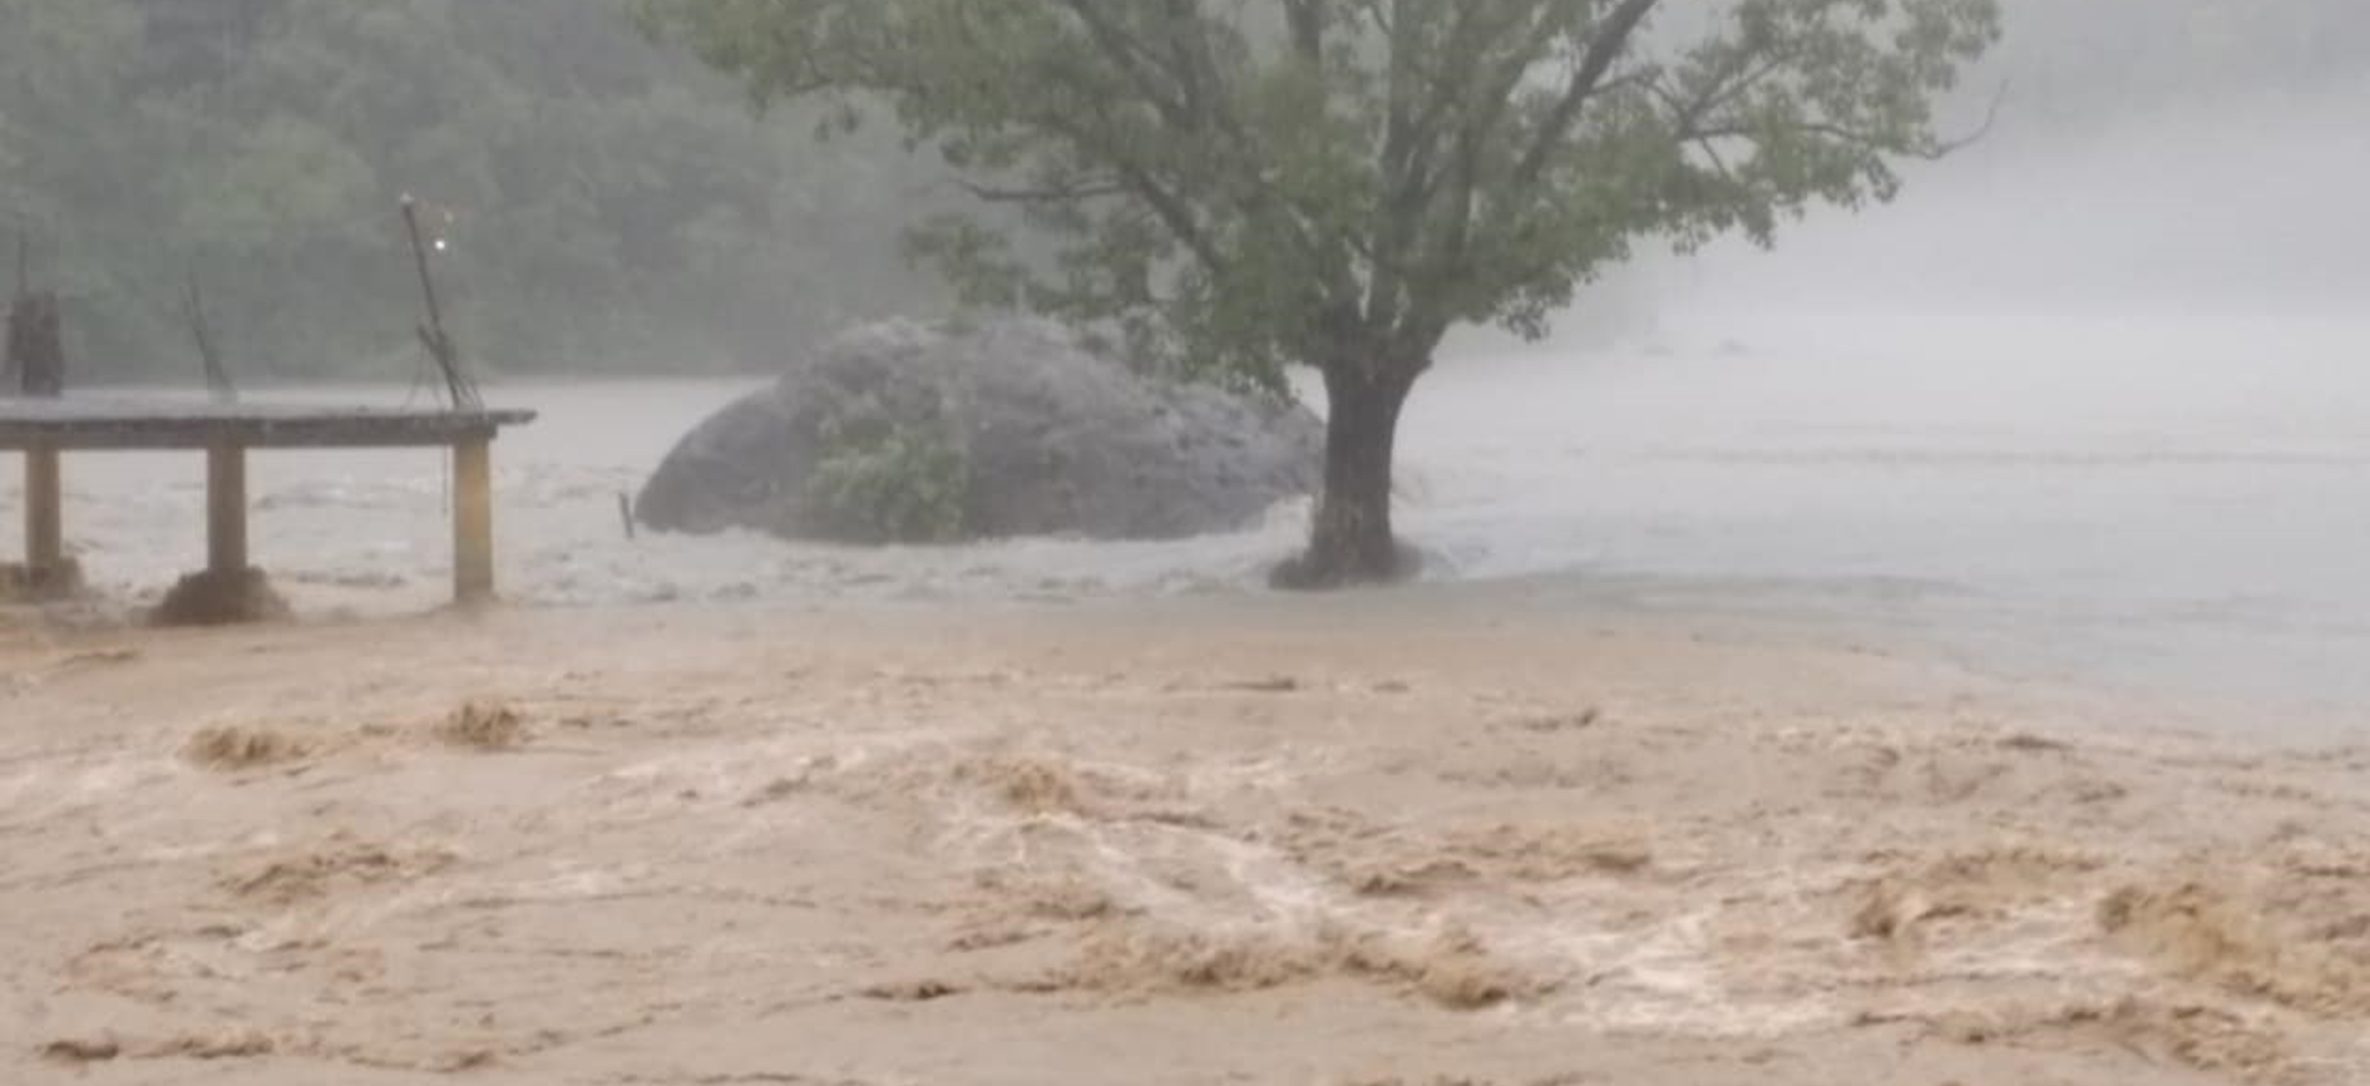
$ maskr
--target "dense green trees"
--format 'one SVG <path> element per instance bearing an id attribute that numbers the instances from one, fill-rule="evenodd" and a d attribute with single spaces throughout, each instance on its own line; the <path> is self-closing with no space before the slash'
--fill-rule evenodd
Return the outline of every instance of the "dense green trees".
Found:
<path id="1" fill-rule="evenodd" d="M 928 289 L 904 267 L 893 234 L 933 175 L 882 144 L 807 145 L 793 126 L 760 122 L 736 89 L 641 39 L 618 6 L 601 0 L 0 0 L 0 228 L 30 232 L 42 274 L 64 288 L 80 378 L 197 377 L 196 351 L 181 323 L 180 290 L 194 269 L 229 360 L 248 377 L 352 375 L 400 379 L 412 372 L 414 303 L 394 209 L 406 191 L 453 215 L 443 261 L 464 348 L 482 364 L 508 370 L 695 369 L 760 364 L 850 318 L 913 307 Z"/>
<path id="2" fill-rule="evenodd" d="M 754 119 L 745 96 L 685 56 L 645 42 L 623 15 L 623 0 L 0 0 L 0 289 L 13 272 L 15 233 L 31 232 L 43 277 L 63 287 L 79 377 L 196 379 L 199 365 L 179 312 L 185 278 L 199 268 L 218 339 L 246 377 L 352 375 L 402 378 L 414 363 L 411 296 L 394 221 L 395 199 L 408 190 L 457 214 L 444 270 L 457 297 L 456 332 L 479 363 L 509 370 L 687 369 L 766 364 L 793 343 L 860 316 L 932 304 L 930 282 L 905 268 L 896 234 L 947 182 L 939 161 L 909 158 L 882 132 L 817 147 L 801 138 L 811 119 Z M 2079 125 L 2107 113 L 2173 107 L 2276 81 L 2299 86 L 2370 75 L 2370 4 L 2338 0 L 2009 0 L 2011 34 L 1997 74 L 2016 84 L 2010 107 L 2025 128 L 2037 114 Z M 1997 83 L 1987 76 L 1969 95 L 1987 98 Z"/>

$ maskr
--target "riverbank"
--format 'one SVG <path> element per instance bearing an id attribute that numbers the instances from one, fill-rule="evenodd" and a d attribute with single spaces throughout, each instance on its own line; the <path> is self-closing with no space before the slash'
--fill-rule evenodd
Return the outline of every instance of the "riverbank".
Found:
<path id="1" fill-rule="evenodd" d="M 2253 743 L 2168 730 L 2160 707 L 1992 678 L 1887 646 L 1824 645 L 1652 616 L 1529 612 L 1388 593 L 1320 602 L 1236 597 L 1096 603 L 543 610 L 201 633 L 0 628 L 0 959 L 0 1078 L 21 1082 L 421 1082 L 458 1069 L 501 1082 L 1258 1083 L 2350 1083 L 2370 1074 L 2370 745 Z"/>

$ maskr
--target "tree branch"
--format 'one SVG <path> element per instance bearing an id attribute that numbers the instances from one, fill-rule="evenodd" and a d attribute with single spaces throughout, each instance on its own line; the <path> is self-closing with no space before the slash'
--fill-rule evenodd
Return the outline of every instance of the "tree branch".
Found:
<path id="1" fill-rule="evenodd" d="M 1548 114 L 1514 173 L 1516 186 L 1527 189 L 1537 182 L 1556 146 L 1566 138 L 1586 101 L 1593 96 L 1618 60 L 1626 54 L 1633 38 L 1660 0 L 1624 0 L 1596 31 L 1566 88 Z"/>
<path id="2" fill-rule="evenodd" d="M 1160 113 L 1166 122 L 1180 129 L 1191 129 L 1194 119 L 1190 87 L 1178 88 L 1179 98 L 1173 99 L 1160 86 L 1158 76 L 1169 73 L 1151 58 L 1149 47 L 1127 33 L 1110 15 L 1108 0 L 1061 0 L 1087 30 L 1090 39 L 1101 53 L 1114 64 L 1150 106 Z"/>
<path id="3" fill-rule="evenodd" d="M 1995 126 L 2011 85 L 2004 81 L 1987 105 L 1985 117 L 1975 129 L 1962 136 L 1938 142 L 1932 150 L 1929 160 L 1939 159 L 1973 145 L 1988 137 Z"/>
<path id="4" fill-rule="evenodd" d="M 1065 203 L 1131 195 L 1134 191 L 1128 186 L 1115 181 L 1093 182 L 1082 181 L 1068 185 L 1053 185 L 1030 188 L 1014 188 L 990 185 L 958 177 L 952 182 L 971 196 L 984 202 L 1006 204 Z"/>

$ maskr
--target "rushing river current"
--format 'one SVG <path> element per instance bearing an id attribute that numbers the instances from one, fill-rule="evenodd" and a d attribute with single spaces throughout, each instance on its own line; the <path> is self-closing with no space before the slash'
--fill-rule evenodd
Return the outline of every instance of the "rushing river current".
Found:
<path id="1" fill-rule="evenodd" d="M 1500 594 L 1508 607 L 1660 609 L 1815 622 L 1941 643 L 2018 667 L 2139 684 L 2207 682 L 2227 692 L 2343 705 L 2370 703 L 2370 366 L 2370 320 L 2207 320 L 2162 313 L 2142 321 L 1805 313 L 1726 320 L 1700 334 L 1595 350 L 1459 347 L 1418 392 L 1403 442 L 1401 529 L 1433 555 L 1431 582 L 1522 587 Z M 1070 599 L 1259 591 L 1263 572 L 1305 529 L 1306 506 L 1286 506 L 1239 532 L 1165 544 L 1021 539 L 952 548 L 841 549 L 752 536 L 627 538 L 618 507 L 687 428 L 757 381 L 646 380 L 497 386 L 489 398 L 544 412 L 496 449 L 502 577 L 507 597 L 528 606 L 737 601 Z M 447 589 L 446 464 L 434 452 L 257 453 L 253 469 L 255 555 L 305 609 L 381 613 L 436 606 Z M 202 460 L 188 455 L 86 454 L 68 458 L 69 536 L 95 581 L 112 599 L 137 603 L 202 563 Z M 403 389 L 338 387 L 273 391 L 273 399 L 400 402 Z M 14 522 L 19 493 L 0 490 L 0 515 Z"/>

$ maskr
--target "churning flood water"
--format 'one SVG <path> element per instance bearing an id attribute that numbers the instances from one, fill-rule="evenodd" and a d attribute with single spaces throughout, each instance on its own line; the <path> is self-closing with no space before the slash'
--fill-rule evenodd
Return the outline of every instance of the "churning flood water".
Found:
<path id="1" fill-rule="evenodd" d="M 2208 320 L 2168 313 L 2133 321 L 1812 313 L 1722 319 L 1685 338 L 1594 350 L 1462 348 L 1421 389 L 1404 440 L 1402 530 L 1435 556 L 1425 589 L 1496 607 L 1686 616 L 1811 627 L 1873 644 L 1914 643 L 2022 674 L 2334 707 L 2370 704 L 2370 369 L 2370 321 Z M 627 538 L 618 507 L 684 430 L 757 382 L 658 380 L 499 386 L 489 397 L 545 413 L 497 448 L 503 587 L 518 604 L 1061 600 L 1258 592 L 1265 565 L 1295 545 L 1307 509 L 1287 506 L 1244 532 L 1169 543 L 1020 540 L 950 548 L 842 549 L 747 536 Z M 305 609 L 373 614 L 437 606 L 447 587 L 444 463 L 436 452 L 258 453 L 254 469 L 256 554 Z M 197 457 L 94 453 L 68 459 L 71 538 L 100 587 L 119 601 L 149 598 L 202 559 L 202 465 Z M 401 388 L 273 392 L 305 400 L 401 401 Z"/>

